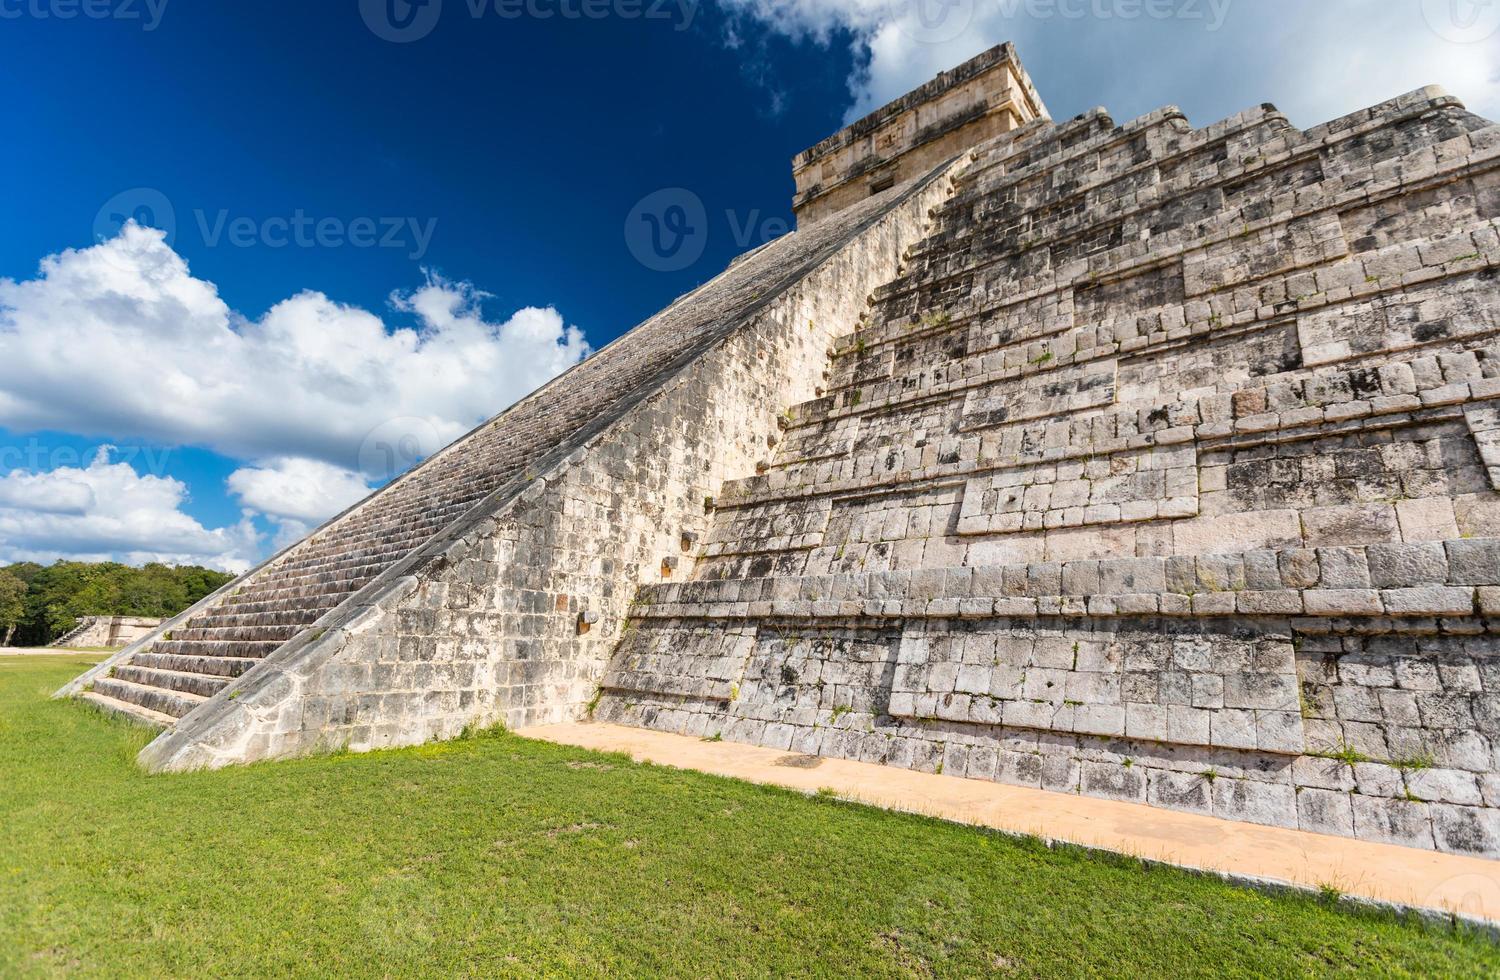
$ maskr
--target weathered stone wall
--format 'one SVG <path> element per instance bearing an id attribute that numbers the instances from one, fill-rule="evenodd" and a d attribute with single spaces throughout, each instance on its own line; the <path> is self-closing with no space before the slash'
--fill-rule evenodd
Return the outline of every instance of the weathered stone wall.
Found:
<path id="1" fill-rule="evenodd" d="M 555 466 L 539 461 L 520 494 L 482 506 L 249 672 L 230 682 L 141 753 L 143 763 L 156 770 L 214 766 L 346 746 L 357 750 L 421 742 L 500 721 L 512 726 L 582 717 L 593 698 L 637 587 L 687 572 L 679 564 L 712 523 L 712 497 L 726 480 L 751 475 L 776 439 L 778 412 L 815 395 L 824 382 L 832 339 L 852 328 L 876 285 L 894 275 L 901 253 L 923 234 L 928 214 L 949 191 L 949 179 L 936 173 L 757 251 L 614 346 L 650 360 L 654 341 L 665 373 L 638 386 L 637 398 L 563 453 Z"/>
<path id="2" fill-rule="evenodd" d="M 829 393 L 797 408 L 765 473 L 727 485 L 691 581 L 648 587 L 606 676 L 597 716 L 608 720 L 1433 848 L 1500 855 L 1500 397 L 1500 129 L 1427 89 L 1302 133 L 1267 105 L 1198 131 L 1171 108 L 1118 127 L 1099 111 L 1058 126 L 1040 122 L 988 142 L 860 329 L 839 341 Z"/>
<path id="3" fill-rule="evenodd" d="M 1170 107 L 1117 128 L 1101 110 L 996 136 L 919 182 L 854 203 L 761 250 L 284 554 L 69 686 L 98 703 L 171 727 L 140 756 L 151 769 L 187 769 L 323 750 L 411 744 L 497 721 L 516 726 L 594 715 L 607 720 L 1431 848 L 1500 856 L 1500 128 L 1426 89 L 1302 133 L 1267 105 L 1198 131 Z M 880 119 L 819 146 L 841 153 L 885 124 Z"/>

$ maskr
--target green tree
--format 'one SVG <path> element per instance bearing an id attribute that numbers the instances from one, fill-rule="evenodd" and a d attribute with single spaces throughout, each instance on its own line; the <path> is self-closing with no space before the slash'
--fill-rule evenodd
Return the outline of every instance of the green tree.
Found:
<path id="1" fill-rule="evenodd" d="M 176 567 L 153 563 L 137 568 L 117 563 L 91 563 L 60 561 L 46 567 L 30 563 L 17 564 L 6 570 L 27 585 L 24 601 L 24 611 L 16 632 L 22 645 L 43 645 L 73 628 L 80 617 L 91 615 L 130 615 L 165 618 L 175 615 L 231 580 L 234 576 L 195 566 Z"/>
<path id="2" fill-rule="evenodd" d="M 25 599 L 27 592 L 27 584 L 20 578 L 6 571 L 0 571 L 0 632 L 4 633 L 0 641 L 0 646 L 9 646 L 12 638 L 26 613 Z"/>

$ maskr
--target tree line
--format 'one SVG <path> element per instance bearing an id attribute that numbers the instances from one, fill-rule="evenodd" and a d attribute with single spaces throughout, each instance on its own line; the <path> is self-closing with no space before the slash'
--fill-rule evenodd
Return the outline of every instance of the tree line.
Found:
<path id="1" fill-rule="evenodd" d="M 196 566 L 170 566 L 154 562 L 138 568 L 111 562 L 97 563 L 59 561 L 48 566 L 26 561 L 0 568 L 0 645 L 43 646 L 74 628 L 83 615 L 118 615 L 169 618 L 231 581 L 235 576 Z"/>

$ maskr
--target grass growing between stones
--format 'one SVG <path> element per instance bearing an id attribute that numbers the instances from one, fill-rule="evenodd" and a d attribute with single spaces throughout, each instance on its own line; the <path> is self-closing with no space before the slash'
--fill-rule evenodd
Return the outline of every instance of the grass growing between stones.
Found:
<path id="1" fill-rule="evenodd" d="M 1100 976 L 1246 976 L 1323 974 L 1494 975 L 1500 951 L 1483 937 L 1333 907 L 1312 897 L 1271 896 L 1187 874 L 998 836 L 973 829 L 493 733 L 416 749 L 295 761 L 178 776 L 145 776 L 132 763 L 149 734 L 47 695 L 86 665 L 81 658 L 37 657 L 0 662 L 0 977 L 66 973 L 154 976 L 280 974 L 351 976 L 585 973 Z"/>

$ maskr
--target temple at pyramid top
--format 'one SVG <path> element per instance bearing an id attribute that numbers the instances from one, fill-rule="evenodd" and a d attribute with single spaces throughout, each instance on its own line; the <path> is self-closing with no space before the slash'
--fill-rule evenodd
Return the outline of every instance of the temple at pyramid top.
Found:
<path id="1" fill-rule="evenodd" d="M 1048 114 L 1013 45 L 1008 41 L 982 53 L 878 109 L 796 155 L 793 160 L 795 191 L 793 207 L 800 224 L 806 225 L 907 180 L 920 176 L 959 152 Z"/>

